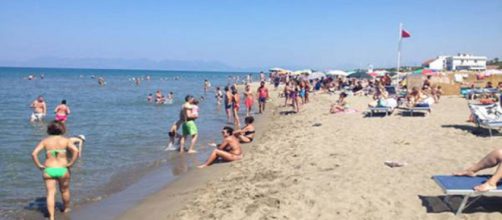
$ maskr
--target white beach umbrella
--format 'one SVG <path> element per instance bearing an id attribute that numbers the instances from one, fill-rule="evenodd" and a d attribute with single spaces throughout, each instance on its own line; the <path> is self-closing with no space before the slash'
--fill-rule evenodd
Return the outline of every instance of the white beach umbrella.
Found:
<path id="1" fill-rule="evenodd" d="M 483 73 L 486 75 L 498 75 L 502 74 L 502 70 L 492 69 L 488 70 L 487 70 Z"/>
<path id="2" fill-rule="evenodd" d="M 323 78 L 327 77 L 325 76 L 327 75 L 322 72 L 314 72 L 308 76 L 308 80 L 310 80 Z"/>
<path id="3" fill-rule="evenodd" d="M 273 72 L 280 72 L 287 71 L 285 69 L 277 67 L 273 67 L 275 68 L 272 68 L 268 71 Z"/>
<path id="4" fill-rule="evenodd" d="M 346 76 L 350 75 L 346 72 L 341 70 L 329 70 L 331 71 L 327 71 L 327 75 L 338 76 Z"/>

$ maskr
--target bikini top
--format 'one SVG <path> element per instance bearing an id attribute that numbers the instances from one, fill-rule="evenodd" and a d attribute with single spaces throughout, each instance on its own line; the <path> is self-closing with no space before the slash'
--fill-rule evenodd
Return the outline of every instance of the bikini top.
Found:
<path id="1" fill-rule="evenodd" d="M 251 135 L 249 134 L 254 134 L 255 133 L 254 129 L 253 131 L 247 131 L 243 134 L 246 136 Z"/>
<path id="2" fill-rule="evenodd" d="M 51 154 L 53 157 L 58 157 L 56 156 L 60 153 L 66 153 L 66 149 L 55 149 L 51 150 L 47 150 L 47 152 Z"/>

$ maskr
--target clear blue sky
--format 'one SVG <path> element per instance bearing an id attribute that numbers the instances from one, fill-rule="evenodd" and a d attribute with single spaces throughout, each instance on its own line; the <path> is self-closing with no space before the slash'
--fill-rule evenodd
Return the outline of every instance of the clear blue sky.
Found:
<path id="1" fill-rule="evenodd" d="M 340 1 L 328 0 L 323 1 L 267 0 L 240 1 L 236 0 L 126 1 L 88 0 L 79 2 L 71 1 L 1 1 L 0 6 L 0 61 L 19 61 L 45 57 L 70 58 L 74 59 L 89 58 L 203 61 L 216 61 L 238 68 L 266 68 L 274 66 L 323 68 L 352 68 L 365 67 L 369 64 L 376 66 L 395 66 L 399 23 L 404 23 L 405 30 L 411 32 L 412 37 L 403 41 L 403 64 L 414 65 L 438 55 L 464 52 L 492 57 L 502 57 L 502 0 L 469 1 L 461 0 L 380 1 L 376 0 L 359 1 L 353 0 Z"/>

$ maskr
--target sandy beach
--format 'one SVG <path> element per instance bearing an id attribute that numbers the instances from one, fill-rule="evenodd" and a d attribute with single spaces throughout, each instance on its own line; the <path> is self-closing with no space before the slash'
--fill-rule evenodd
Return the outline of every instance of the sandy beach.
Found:
<path id="1" fill-rule="evenodd" d="M 443 193 L 431 178 L 432 175 L 447 174 L 466 168 L 497 147 L 501 137 L 489 138 L 484 130 L 479 134 L 472 134 L 473 126 L 466 122 L 469 113 L 466 100 L 458 97 L 444 97 L 439 104 L 434 105 L 431 115 L 410 117 L 400 114 L 398 109 L 392 116 L 367 118 L 362 114 L 371 98 L 367 97 L 349 97 L 349 103 L 360 112 L 334 115 L 328 114 L 329 104 L 336 100 L 337 95 L 318 94 L 312 95 L 311 102 L 303 107 L 299 114 L 283 114 L 291 108 L 279 107 L 283 99 L 275 98 L 266 115 L 262 116 L 257 126 L 259 130 L 256 142 L 245 146 L 245 157 L 242 161 L 224 164 L 218 164 L 202 170 L 195 170 L 124 214 L 121 219 L 225 219 L 458 219 L 442 200 Z M 480 200 L 465 210 L 464 219 L 500 219 L 500 198 L 490 197 Z M 408 163 L 405 167 L 391 168 L 383 164 L 388 160 L 395 160 Z M 461 198 L 457 197 L 450 200 L 453 207 L 458 207 Z M 492 173 L 491 169 L 481 173 Z"/>

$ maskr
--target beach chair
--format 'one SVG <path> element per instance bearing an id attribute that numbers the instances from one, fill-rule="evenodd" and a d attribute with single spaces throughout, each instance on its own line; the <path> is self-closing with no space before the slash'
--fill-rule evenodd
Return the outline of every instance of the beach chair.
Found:
<path id="1" fill-rule="evenodd" d="M 479 196 L 502 196 L 502 187 L 500 181 L 497 185 L 497 189 L 486 192 L 475 192 L 473 189 L 474 187 L 483 183 L 491 177 L 488 175 L 471 177 L 465 176 L 438 175 L 437 175 L 432 177 L 432 178 L 443 191 L 445 194 L 444 202 L 448 205 L 450 209 L 455 210 L 449 205 L 448 201 L 449 197 L 455 195 L 459 196 L 463 196 L 462 202 L 459 207 L 455 213 L 457 215 L 461 214 L 464 209 L 471 205 L 481 197 Z M 468 199 L 472 197 L 476 198 L 468 203 Z"/>
<path id="2" fill-rule="evenodd" d="M 492 137 L 492 131 L 493 129 L 497 129 L 497 130 L 502 128 L 502 109 L 499 104 L 483 105 L 473 104 L 469 104 L 469 107 L 473 116 L 478 127 L 484 128 L 489 130 L 490 137 Z"/>
<path id="3" fill-rule="evenodd" d="M 430 104 L 429 106 L 423 107 L 414 107 L 406 109 L 406 111 L 410 113 L 410 116 L 413 116 L 413 113 L 416 112 L 425 112 L 425 114 L 430 113 L 432 108 L 431 108 Z"/>
<path id="4" fill-rule="evenodd" d="M 393 112 L 394 108 L 390 107 L 383 106 L 381 107 L 369 107 L 368 112 L 370 113 L 370 117 L 373 117 L 373 114 L 376 113 L 385 113 L 385 116 L 389 116 Z"/>

